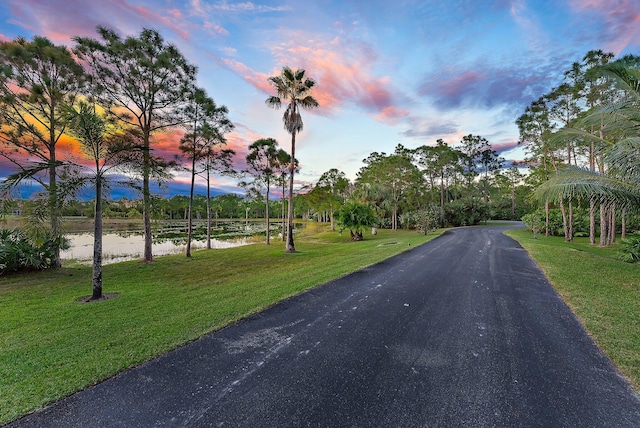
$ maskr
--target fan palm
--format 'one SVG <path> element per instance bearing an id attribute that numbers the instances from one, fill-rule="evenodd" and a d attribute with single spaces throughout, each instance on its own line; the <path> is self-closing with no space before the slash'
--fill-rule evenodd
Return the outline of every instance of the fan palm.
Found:
<path id="1" fill-rule="evenodd" d="M 288 222 L 286 252 L 291 253 L 295 252 L 293 236 L 293 190 L 295 163 L 295 146 L 296 136 L 303 128 L 301 109 L 309 110 L 319 106 L 318 102 L 311 94 L 312 89 L 315 85 L 315 81 L 305 76 L 306 71 L 302 69 L 293 70 L 285 66 L 279 75 L 268 77 L 269 82 L 276 91 L 276 95 L 268 97 L 265 102 L 270 108 L 279 109 L 284 102 L 288 102 L 283 117 L 284 127 L 291 136 L 291 160 L 289 168 Z"/>

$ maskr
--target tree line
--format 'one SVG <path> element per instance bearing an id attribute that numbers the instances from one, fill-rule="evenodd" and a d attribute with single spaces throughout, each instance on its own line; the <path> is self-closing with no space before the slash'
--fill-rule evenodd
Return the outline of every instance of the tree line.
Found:
<path id="1" fill-rule="evenodd" d="M 596 244 L 598 231 L 599 235 L 598 245 L 604 246 L 615 242 L 617 230 L 621 230 L 623 240 L 626 236 L 629 219 L 635 224 L 638 205 L 637 145 L 640 141 L 638 122 L 640 111 L 640 56 L 628 55 L 614 60 L 614 54 L 594 49 L 564 72 L 562 82 L 530 104 L 516 122 L 520 132 L 520 142 L 527 149 L 530 174 L 529 180 L 535 188 L 535 199 L 544 206 L 544 212 L 532 213 L 526 220 L 531 228 L 548 235 L 553 233 L 553 209 L 559 210 L 565 241 L 572 241 L 576 233 L 576 224 L 588 218 L 588 235 L 591 243 Z"/>
<path id="2" fill-rule="evenodd" d="M 93 299 L 102 296 L 102 229 L 103 203 L 114 172 L 128 178 L 122 183 L 138 190 L 142 195 L 142 215 L 144 226 L 144 262 L 153 262 L 151 221 L 154 196 L 150 190 L 151 182 L 165 183 L 177 168 L 185 168 L 191 172 L 187 256 L 190 256 L 195 180 L 196 174 L 205 177 L 207 186 L 208 241 L 211 227 L 210 182 L 212 174 L 236 174 L 232 167 L 233 151 L 225 148 L 225 134 L 233 129 L 226 106 L 220 106 L 196 83 L 196 67 L 155 30 L 143 29 L 139 35 L 122 38 L 113 31 L 99 26 L 97 32 L 101 39 L 74 36 L 75 47 L 57 46 L 45 37 L 36 36 L 30 41 L 21 37 L 0 44 L 0 155 L 18 170 L 4 179 L 0 185 L 5 209 L 19 184 L 31 180 L 41 185 L 45 192 L 35 195 L 36 203 L 25 204 L 27 220 L 24 233 L 8 235 L 4 245 L 27 234 L 39 248 L 47 248 L 44 265 L 60 267 L 60 251 L 65 241 L 61 221 L 64 208 L 88 184 L 94 188 L 94 232 Z M 310 93 L 316 81 L 305 76 L 305 71 L 283 67 L 281 75 L 268 78 L 276 93 L 266 99 L 267 106 L 277 109 L 286 104 L 283 120 L 285 128 L 292 136 L 290 159 L 294 159 L 296 134 L 304 128 L 300 110 L 319 106 Z M 153 152 L 157 133 L 180 128 L 182 135 L 179 146 L 188 165 L 182 166 Z M 77 141 L 84 154 L 80 160 L 58 149 L 65 134 Z M 295 251 L 290 225 L 286 251 Z M 288 171 L 291 193 L 293 189 L 294 161 Z"/>
<path id="3" fill-rule="evenodd" d="M 99 39 L 74 37 L 75 47 L 58 46 L 38 35 L 31 42 L 22 38 L 0 43 L 0 154 L 18 169 L 0 184 L 5 204 L 18 184 L 30 179 L 37 182 L 46 190 L 27 206 L 26 231 L 35 242 L 48 243 L 51 266 L 60 266 L 59 253 L 64 241 L 60 218 L 78 206 L 77 191 L 88 184 L 93 187 L 94 247 L 94 298 L 101 294 L 101 220 L 107 214 L 143 218 L 145 243 L 144 262 L 153 261 L 151 218 L 182 218 L 188 220 L 187 257 L 189 253 L 194 217 L 207 219 L 209 240 L 212 218 L 252 216 L 264 218 L 269 229 L 270 218 L 282 218 L 285 252 L 294 252 L 293 217 L 327 221 L 332 229 L 349 230 L 353 240 L 363 239 L 363 230 L 368 227 L 411 228 L 426 233 L 435 227 L 473 225 L 491 219 L 525 219 L 530 228 L 552 234 L 559 229 L 557 218 L 561 218 L 562 232 L 568 241 L 583 230 L 583 217 L 588 216 L 588 235 L 595 244 L 598 213 L 601 246 L 614 241 L 619 220 L 624 234 L 637 206 L 636 145 L 638 141 L 639 58 L 631 55 L 613 61 L 613 54 L 593 50 L 564 73 L 562 83 L 530 104 L 516 122 L 527 156 L 528 175 L 515 165 L 505 168 L 506 162 L 483 136 L 468 134 L 453 146 L 440 139 L 411 150 L 399 144 L 391 154 L 371 152 L 352 182 L 337 168 L 325 172 L 315 184 L 294 190 L 294 175 L 300 166 L 295 156 L 296 138 L 303 128 L 301 111 L 319 107 L 312 93 L 315 83 L 303 70 L 284 67 L 279 75 L 267 78 L 276 93 L 265 100 L 266 106 L 278 109 L 284 105 L 283 126 L 291 136 L 291 150 L 286 151 L 272 138 L 263 138 L 249 144 L 245 171 L 233 170 L 233 151 L 227 148 L 225 135 L 233 129 L 226 107 L 217 104 L 196 82 L 196 68 L 155 30 L 143 29 L 139 35 L 122 38 L 109 29 L 98 27 Z M 179 167 L 190 172 L 190 194 L 165 199 L 151 193 L 151 182 L 165 183 Z M 159 132 L 180 129 L 183 164 L 158 156 L 152 147 Z M 216 175 L 238 176 L 247 195 L 210 195 L 211 178 Z M 110 186 L 124 184 L 141 191 L 141 201 L 121 206 L 105 197 Z M 65 134 L 78 142 L 84 154 L 82 160 L 58 151 L 59 142 Z M 198 175 L 206 181 L 207 196 L 195 195 L 194 187 Z M 112 183 L 115 171 L 126 181 Z M 91 215 L 84 206 L 82 214 Z"/>

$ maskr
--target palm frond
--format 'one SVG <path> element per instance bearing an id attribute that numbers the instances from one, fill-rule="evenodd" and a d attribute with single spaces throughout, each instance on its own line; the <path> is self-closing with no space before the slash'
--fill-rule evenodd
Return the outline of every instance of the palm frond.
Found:
<path id="1" fill-rule="evenodd" d="M 601 204 L 609 205 L 613 203 L 617 206 L 636 211 L 640 210 L 640 187 L 633 183 L 611 176 L 589 171 L 583 168 L 571 167 L 560 172 L 538 187 L 535 193 L 535 197 L 539 202 L 548 201 L 575 200 L 580 201 L 594 201 Z"/>

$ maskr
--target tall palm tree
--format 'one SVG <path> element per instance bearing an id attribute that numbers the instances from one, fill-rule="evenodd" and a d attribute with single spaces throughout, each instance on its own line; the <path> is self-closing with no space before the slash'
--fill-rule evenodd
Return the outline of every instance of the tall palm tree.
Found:
<path id="1" fill-rule="evenodd" d="M 608 77 L 620 92 L 614 101 L 592 112 L 579 121 L 571 128 L 567 127 L 558 132 L 558 139 L 568 134 L 589 141 L 594 141 L 606 148 L 605 158 L 608 168 L 607 173 L 599 173 L 579 168 L 569 168 L 553 177 L 536 191 L 538 198 L 544 200 L 566 198 L 571 199 L 594 200 L 605 206 L 612 206 L 637 209 L 640 205 L 640 130 L 640 70 L 636 64 L 630 65 L 622 59 L 597 68 L 603 75 Z M 595 128 L 598 132 L 589 132 Z"/>
<path id="2" fill-rule="evenodd" d="M 303 130 L 303 124 L 300 109 L 310 110 L 319 106 L 318 101 L 311 95 L 311 91 L 315 84 L 314 80 L 305 76 L 306 71 L 302 69 L 293 70 L 285 65 L 279 75 L 268 77 L 269 83 L 274 87 L 277 95 L 268 97 L 265 102 L 270 108 L 279 109 L 284 101 L 288 103 L 283 116 L 284 127 L 291 135 L 291 159 L 289 172 L 288 218 L 286 252 L 291 253 L 295 252 L 293 236 L 293 190 L 295 163 L 295 146 L 296 134 Z"/>

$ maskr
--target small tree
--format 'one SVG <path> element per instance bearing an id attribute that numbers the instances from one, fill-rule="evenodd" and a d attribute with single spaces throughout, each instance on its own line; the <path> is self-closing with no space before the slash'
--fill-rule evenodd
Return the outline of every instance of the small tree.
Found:
<path id="1" fill-rule="evenodd" d="M 91 180 L 95 189 L 93 259 L 92 276 L 92 293 L 91 300 L 96 300 L 102 298 L 102 244 L 103 227 L 102 223 L 103 209 L 103 188 L 108 170 L 119 164 L 115 161 L 120 153 L 130 150 L 129 141 L 124 134 L 117 134 L 107 139 L 107 124 L 105 119 L 95 112 L 95 106 L 80 102 L 78 110 L 69 107 L 67 111 L 70 127 L 70 133 L 78 139 L 85 154 L 93 163 L 94 168 Z"/>
<path id="2" fill-rule="evenodd" d="M 217 106 L 213 99 L 209 97 L 203 89 L 194 88 L 184 109 L 186 127 L 188 132 L 181 139 L 179 148 L 190 160 L 191 183 L 190 188 L 188 223 L 188 232 L 186 250 L 186 257 L 191 257 L 191 247 L 193 232 L 193 213 L 195 178 L 198 173 L 197 167 L 201 161 L 210 156 L 210 146 L 217 144 L 226 144 L 223 134 L 230 131 L 233 126 L 227 117 L 228 109 L 224 106 Z"/>
<path id="3" fill-rule="evenodd" d="M 351 202 L 340 207 L 336 213 L 337 221 L 341 232 L 349 228 L 351 239 L 353 241 L 359 241 L 363 240 L 363 232 L 365 228 L 371 227 L 376 224 L 376 218 L 372 209 L 367 205 L 356 202 Z"/>
<path id="4" fill-rule="evenodd" d="M 265 207 L 266 229 L 266 244 L 270 246 L 270 224 L 269 201 L 270 186 L 274 178 L 274 168 L 277 161 L 277 142 L 271 137 L 266 139 L 260 139 L 256 141 L 249 146 L 250 151 L 246 158 L 248 168 L 246 172 L 254 177 L 254 189 L 259 195 L 261 192 L 261 188 L 265 187 Z"/>

